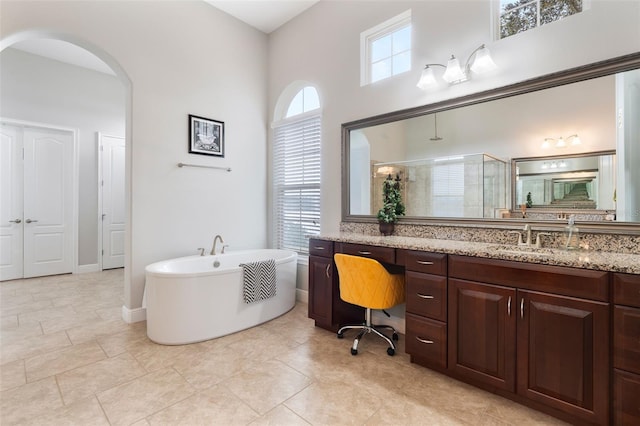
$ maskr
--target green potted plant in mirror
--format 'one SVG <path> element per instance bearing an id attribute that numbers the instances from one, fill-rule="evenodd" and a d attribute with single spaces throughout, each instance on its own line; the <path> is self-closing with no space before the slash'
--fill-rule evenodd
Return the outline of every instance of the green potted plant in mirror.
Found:
<path id="1" fill-rule="evenodd" d="M 386 236 L 392 234 L 394 230 L 395 224 L 400 216 L 405 215 L 405 207 L 402 202 L 401 189 L 401 182 L 398 174 L 394 180 L 389 174 L 383 183 L 383 207 L 378 211 L 377 216 L 381 233 Z"/>

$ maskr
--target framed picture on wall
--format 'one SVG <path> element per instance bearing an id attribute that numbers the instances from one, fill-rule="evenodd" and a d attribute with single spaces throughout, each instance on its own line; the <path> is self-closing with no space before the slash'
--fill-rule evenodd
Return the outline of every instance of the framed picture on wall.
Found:
<path id="1" fill-rule="evenodd" d="M 224 122 L 219 121 L 193 115 L 189 115 L 189 153 L 224 157 Z"/>

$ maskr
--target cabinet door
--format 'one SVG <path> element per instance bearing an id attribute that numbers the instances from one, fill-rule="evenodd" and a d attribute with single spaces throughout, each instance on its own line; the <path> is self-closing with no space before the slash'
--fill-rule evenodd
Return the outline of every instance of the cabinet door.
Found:
<path id="1" fill-rule="evenodd" d="M 640 424 L 640 404 L 638 400 L 640 393 L 640 375 L 630 373 L 619 370 L 614 370 L 614 399 L 614 425 L 619 426 L 630 426 Z"/>
<path id="2" fill-rule="evenodd" d="M 609 378 L 610 368 L 609 345 L 609 304 L 547 294 L 518 290 L 518 378 L 518 393 L 528 398 L 558 409 L 590 422 L 604 424 L 608 422 L 609 404 Z"/>
<path id="3" fill-rule="evenodd" d="M 640 374 L 640 309 L 621 306 L 616 305 L 614 309 L 614 320 L 613 337 L 614 347 L 613 352 L 614 356 L 613 363 L 615 368 L 617 368 Z"/>
<path id="4" fill-rule="evenodd" d="M 316 320 L 316 325 L 330 327 L 332 322 L 332 289 L 333 285 L 332 280 L 333 270 L 332 259 L 318 256 L 309 256 L 309 301 L 308 303 L 309 317 Z"/>
<path id="5" fill-rule="evenodd" d="M 516 289 L 455 279 L 449 279 L 449 295 L 448 324 L 449 332 L 448 367 L 459 375 L 492 385 L 497 388 L 515 391 L 515 353 L 516 331 L 515 308 Z"/>

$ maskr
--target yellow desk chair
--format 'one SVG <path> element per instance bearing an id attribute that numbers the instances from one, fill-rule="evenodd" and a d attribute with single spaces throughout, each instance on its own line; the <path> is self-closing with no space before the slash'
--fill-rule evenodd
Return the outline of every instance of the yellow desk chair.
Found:
<path id="1" fill-rule="evenodd" d="M 337 253 L 334 257 L 339 276 L 340 297 L 343 301 L 366 308 L 365 317 L 365 322 L 357 325 L 345 325 L 340 328 L 337 333 L 338 338 L 343 338 L 344 330 L 355 329 L 361 330 L 354 340 L 351 350 L 351 355 L 357 355 L 357 350 L 360 339 L 366 334 L 374 333 L 384 339 L 389 345 L 387 352 L 390 356 L 394 355 L 396 347 L 393 340 L 398 340 L 398 334 L 393 327 L 386 325 L 372 325 L 371 320 L 371 309 L 388 309 L 405 301 L 405 286 L 403 274 L 390 274 L 378 261 L 368 258 Z M 378 329 L 392 329 L 392 340 Z"/>

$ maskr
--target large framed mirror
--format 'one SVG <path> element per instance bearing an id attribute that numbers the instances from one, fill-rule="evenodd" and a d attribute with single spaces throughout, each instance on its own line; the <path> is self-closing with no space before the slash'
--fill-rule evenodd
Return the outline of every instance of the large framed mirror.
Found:
<path id="1" fill-rule="evenodd" d="M 374 222 L 379 208 L 382 182 L 389 174 L 400 178 L 407 215 L 399 220 L 407 223 L 464 222 L 500 223 L 522 220 L 522 209 L 529 221 L 556 223 L 568 214 L 578 215 L 581 223 L 598 228 L 637 230 L 640 222 L 640 140 L 640 52 L 538 78 L 509 86 L 459 98 L 346 123 L 342 125 L 343 191 L 343 221 Z"/>

